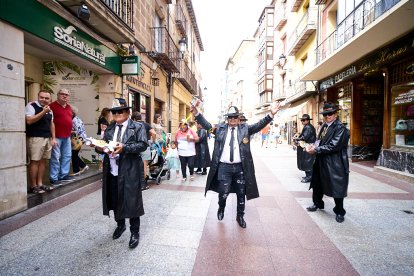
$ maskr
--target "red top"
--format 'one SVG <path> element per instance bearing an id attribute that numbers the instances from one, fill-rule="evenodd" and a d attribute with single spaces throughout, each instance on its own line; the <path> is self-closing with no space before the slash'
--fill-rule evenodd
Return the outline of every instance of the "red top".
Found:
<path id="1" fill-rule="evenodd" d="M 67 138 L 71 136 L 72 124 L 72 110 L 69 104 L 68 104 L 64 107 L 61 105 L 56 101 L 55 101 L 50 104 L 50 107 L 53 112 L 54 117 L 53 118 L 54 123 L 55 127 L 55 134 L 56 138 Z"/>

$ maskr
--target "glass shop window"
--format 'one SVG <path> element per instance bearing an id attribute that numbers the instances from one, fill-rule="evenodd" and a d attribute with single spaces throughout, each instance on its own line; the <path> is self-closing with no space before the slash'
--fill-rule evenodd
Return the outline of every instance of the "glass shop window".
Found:
<path id="1" fill-rule="evenodd" d="M 395 147 L 399 147 L 410 148 L 414 149 L 414 83 L 411 83 L 407 85 L 397 86 L 392 88 L 391 123 L 391 145 Z"/>

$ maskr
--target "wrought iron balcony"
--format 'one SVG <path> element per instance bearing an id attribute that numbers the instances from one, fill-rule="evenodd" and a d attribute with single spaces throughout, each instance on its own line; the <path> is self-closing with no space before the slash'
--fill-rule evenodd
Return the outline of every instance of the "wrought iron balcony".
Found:
<path id="1" fill-rule="evenodd" d="M 176 25 L 182 36 L 182 37 L 186 37 L 187 24 L 187 20 L 184 14 L 184 13 L 183 9 L 181 5 L 176 5 L 175 10 L 175 19 Z"/>
<path id="2" fill-rule="evenodd" d="M 115 43 L 121 43 L 134 41 L 134 0 L 101 0 L 97 1 L 89 0 L 55 0 L 61 5 L 70 11 L 76 16 L 78 12 L 79 7 L 85 3 L 90 11 L 90 17 L 87 24 L 94 30 L 108 38 Z"/>
<path id="3" fill-rule="evenodd" d="M 134 1 L 132 0 L 101 0 L 101 2 L 105 4 L 114 14 L 124 22 L 126 26 L 128 26 L 132 31 L 133 27 L 134 5 Z"/>
<path id="4" fill-rule="evenodd" d="M 299 23 L 294 30 L 290 35 L 288 43 L 288 55 L 295 55 L 301 48 L 306 42 L 311 35 L 316 31 L 317 25 L 317 8 L 314 7 L 309 9 L 307 12 L 302 18 Z"/>
<path id="5" fill-rule="evenodd" d="M 276 5 L 275 10 L 275 26 L 276 30 L 281 30 L 286 23 L 287 21 L 286 3 L 280 3 Z"/>
<path id="6" fill-rule="evenodd" d="M 401 0 L 382 0 L 375 4 L 371 1 L 365 0 L 358 5 L 351 14 L 348 15 L 337 27 L 335 31 L 319 44 L 316 50 L 316 64 L 318 64 L 336 52 L 341 47 L 346 44 L 355 36 L 387 11 L 397 4 Z"/>
<path id="7" fill-rule="evenodd" d="M 174 42 L 168 31 L 165 27 L 150 27 L 151 33 L 151 50 L 147 53 L 155 60 L 168 72 L 180 72 L 180 68 L 181 54 L 177 46 Z"/>
<path id="8" fill-rule="evenodd" d="M 287 95 L 286 102 L 287 103 L 293 102 L 306 97 L 313 94 L 317 91 L 315 86 L 312 81 L 303 81 L 302 82 L 300 78 L 297 78 L 293 83 L 287 91 Z"/>
<path id="9" fill-rule="evenodd" d="M 186 62 L 182 61 L 181 62 L 180 71 L 177 75 L 176 77 L 188 91 L 191 91 L 192 89 L 192 85 L 191 81 L 192 75 L 191 71 Z"/>

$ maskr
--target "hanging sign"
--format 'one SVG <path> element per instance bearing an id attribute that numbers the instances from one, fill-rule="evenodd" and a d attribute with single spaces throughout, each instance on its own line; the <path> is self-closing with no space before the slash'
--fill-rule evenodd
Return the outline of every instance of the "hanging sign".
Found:
<path id="1" fill-rule="evenodd" d="M 138 75 L 139 73 L 139 57 L 137 56 L 129 56 L 125 57 L 121 57 L 121 74 L 124 75 Z"/>

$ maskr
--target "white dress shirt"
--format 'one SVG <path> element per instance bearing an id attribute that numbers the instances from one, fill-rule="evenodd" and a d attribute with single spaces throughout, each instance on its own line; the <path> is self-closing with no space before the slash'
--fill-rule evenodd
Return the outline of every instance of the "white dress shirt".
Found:
<path id="1" fill-rule="evenodd" d="M 110 153 L 109 155 L 110 165 L 110 173 L 114 176 L 118 176 L 118 168 L 117 161 L 119 158 L 119 154 L 114 154 Z M 126 120 L 126 121 L 122 123 L 121 136 L 121 141 L 127 128 L 128 122 L 128 120 Z M 116 123 L 115 128 L 115 130 L 112 141 L 116 141 L 119 129 L 119 127 Z"/>
<path id="2" fill-rule="evenodd" d="M 228 131 L 220 160 L 220 162 L 225 163 L 232 164 L 237 163 L 241 163 L 240 151 L 239 147 L 238 134 L 238 127 L 234 127 L 234 151 L 233 162 L 230 161 L 230 143 L 232 127 L 228 126 Z"/>

